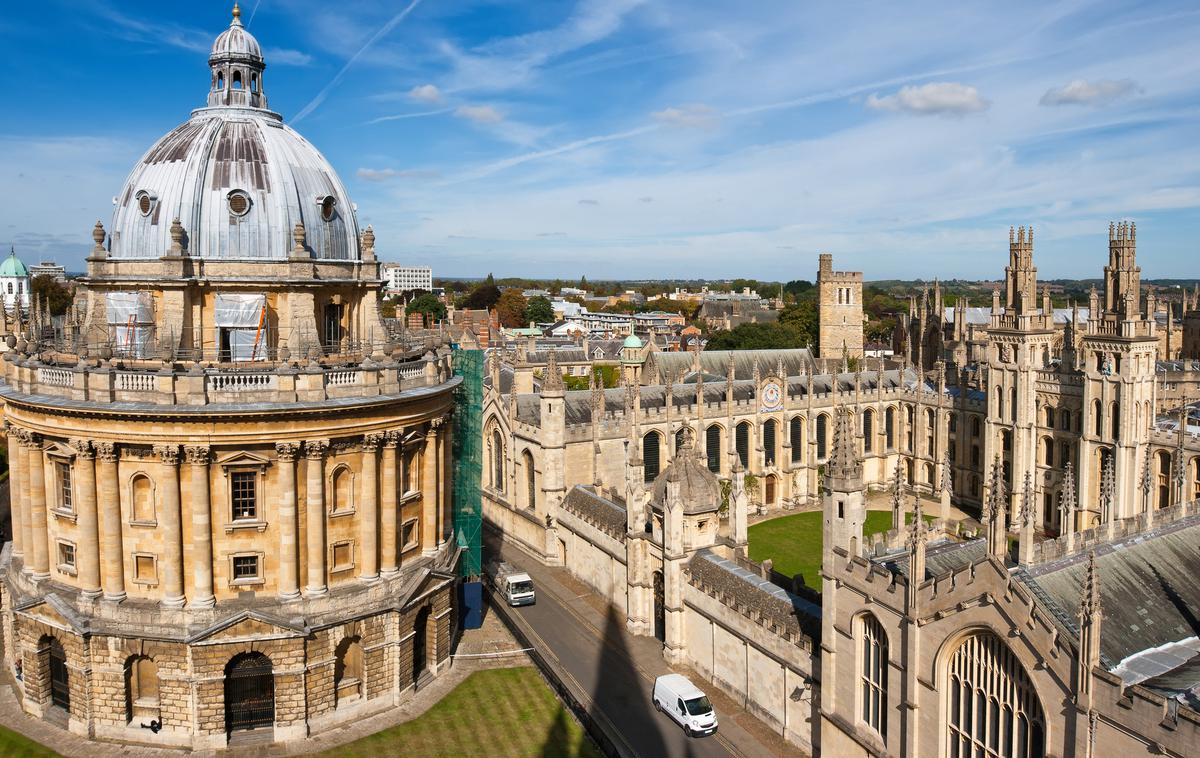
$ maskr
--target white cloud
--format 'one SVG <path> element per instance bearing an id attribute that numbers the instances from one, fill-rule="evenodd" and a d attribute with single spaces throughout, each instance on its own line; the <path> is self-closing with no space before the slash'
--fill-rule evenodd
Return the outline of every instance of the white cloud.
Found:
<path id="1" fill-rule="evenodd" d="M 935 82 L 919 86 L 913 85 L 903 87 L 895 94 L 886 96 L 870 95 L 867 100 L 868 107 L 879 110 L 910 113 L 921 115 L 961 115 L 986 110 L 991 103 L 980 95 L 975 87 L 953 82 Z"/>
<path id="2" fill-rule="evenodd" d="M 312 56 L 297 50 L 289 49 L 272 48 L 264 51 L 264 58 L 270 64 L 302 67 L 309 66 L 313 60 Z"/>
<path id="3" fill-rule="evenodd" d="M 1141 90 L 1137 83 L 1129 79 L 1119 80 L 1098 80 L 1091 82 L 1078 78 L 1063 86 L 1047 90 L 1040 100 L 1040 104 L 1044 106 L 1075 105 L 1091 105 L 1096 106 L 1105 105 L 1127 96 L 1138 94 Z"/>
<path id="4" fill-rule="evenodd" d="M 489 105 L 474 106 L 470 105 L 464 105 L 459 107 L 455 111 L 455 115 L 480 124 L 494 124 L 503 121 L 504 116 L 494 108 Z"/>
<path id="5" fill-rule="evenodd" d="M 691 104 L 680 107 L 669 107 L 651 114 L 653 119 L 664 124 L 687 128 L 711 129 L 715 127 L 720 115 L 711 107 L 703 104 Z"/>
<path id="6" fill-rule="evenodd" d="M 363 167 L 356 170 L 356 176 L 362 180 L 372 182 L 383 182 L 395 178 L 431 178 L 436 176 L 438 172 L 417 170 L 399 170 L 390 168 L 376 169 Z"/>
<path id="7" fill-rule="evenodd" d="M 415 85 L 408 93 L 408 97 L 415 101 L 430 104 L 439 104 L 443 102 L 443 97 L 441 92 L 438 87 L 432 84 Z"/>

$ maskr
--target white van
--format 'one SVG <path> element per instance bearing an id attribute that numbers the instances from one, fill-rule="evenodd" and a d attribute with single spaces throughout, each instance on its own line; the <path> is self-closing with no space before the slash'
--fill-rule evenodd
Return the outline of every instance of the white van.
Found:
<path id="1" fill-rule="evenodd" d="M 652 699 L 656 710 L 664 712 L 681 725 L 688 736 L 700 736 L 714 734 L 718 728 L 717 718 L 709 699 L 685 677 L 679 674 L 671 674 L 658 677 L 654 684 Z"/>

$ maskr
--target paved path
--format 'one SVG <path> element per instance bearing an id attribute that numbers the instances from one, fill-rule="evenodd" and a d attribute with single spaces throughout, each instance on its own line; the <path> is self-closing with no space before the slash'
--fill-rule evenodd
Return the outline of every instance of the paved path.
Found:
<path id="1" fill-rule="evenodd" d="M 590 693 L 592 704 L 617 725 L 629 746 L 643 758 L 695 756 L 701 758 L 724 756 L 797 756 L 804 755 L 692 671 L 680 669 L 713 699 L 721 728 L 713 737 L 689 739 L 671 718 L 652 709 L 650 694 L 655 676 L 673 672 L 661 655 L 661 644 L 654 638 L 632 636 L 625 631 L 625 619 L 562 569 L 545 567 L 516 547 L 503 544 L 500 536 L 489 532 L 484 536 L 492 555 L 497 555 L 532 575 L 539 596 L 536 605 L 513 609 L 534 628 L 539 647 L 548 651 L 584 692 Z"/>

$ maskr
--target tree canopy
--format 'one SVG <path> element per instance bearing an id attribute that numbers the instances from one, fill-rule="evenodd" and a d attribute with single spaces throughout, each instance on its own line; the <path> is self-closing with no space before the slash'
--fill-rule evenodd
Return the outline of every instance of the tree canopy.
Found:
<path id="1" fill-rule="evenodd" d="M 441 321 L 446 318 L 446 307 L 437 297 L 429 293 L 426 293 L 414 298 L 409 304 L 406 309 L 406 314 L 421 313 L 431 322 Z"/>
<path id="2" fill-rule="evenodd" d="M 44 274 L 34 278 L 31 283 L 31 294 L 35 300 L 39 295 L 42 300 L 49 308 L 51 315 L 63 315 L 71 305 L 73 298 L 70 287 L 51 275 Z"/>
<path id="3" fill-rule="evenodd" d="M 527 306 L 524 315 L 524 322 L 544 323 L 551 322 L 554 320 L 554 311 L 550 300 L 543 296 L 534 296 L 528 300 Z"/>
<path id="4" fill-rule="evenodd" d="M 495 305 L 500 322 L 504 327 L 511 328 L 527 326 L 525 319 L 528 302 L 519 289 L 511 288 L 503 291 L 500 295 Z"/>

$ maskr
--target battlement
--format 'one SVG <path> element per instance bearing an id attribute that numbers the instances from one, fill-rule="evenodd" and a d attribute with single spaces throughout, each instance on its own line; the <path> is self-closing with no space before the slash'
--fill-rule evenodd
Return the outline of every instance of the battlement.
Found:
<path id="1" fill-rule="evenodd" d="M 1014 230 L 1010 225 L 1009 240 L 1011 250 L 1023 249 L 1032 249 L 1033 243 L 1033 226 L 1029 226 L 1028 231 L 1024 225 Z"/>
<path id="2" fill-rule="evenodd" d="M 1110 222 L 1109 233 L 1110 247 L 1125 246 L 1126 243 L 1136 243 L 1136 223 L 1132 222 Z"/>
<path id="3" fill-rule="evenodd" d="M 818 284 L 822 282 L 834 282 L 836 281 L 841 283 L 852 282 L 862 283 L 863 279 L 863 273 L 852 271 L 837 271 L 833 269 L 832 254 L 825 253 L 819 255 L 819 267 L 817 280 Z"/>

